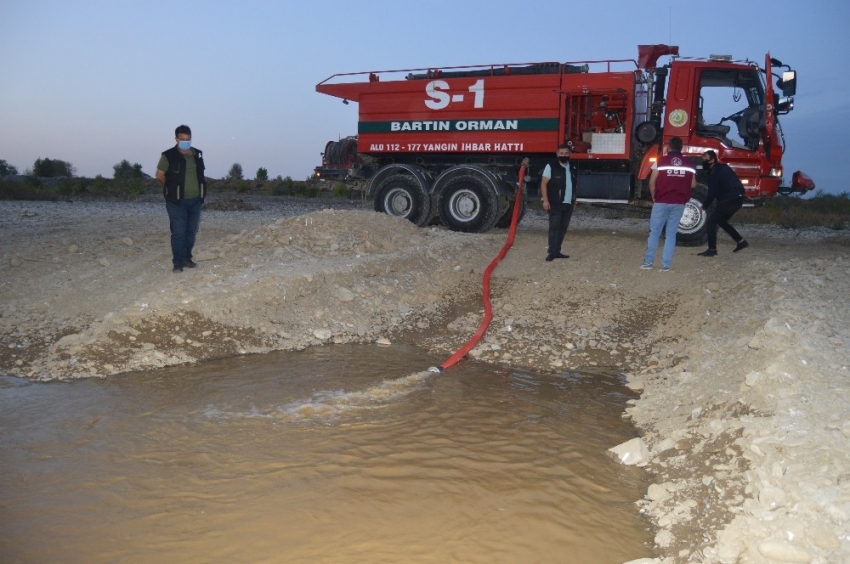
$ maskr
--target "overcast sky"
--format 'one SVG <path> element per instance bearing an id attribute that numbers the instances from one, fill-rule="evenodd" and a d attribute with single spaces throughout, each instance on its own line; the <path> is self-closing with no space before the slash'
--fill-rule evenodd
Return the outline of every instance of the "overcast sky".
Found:
<path id="1" fill-rule="evenodd" d="M 193 128 L 193 143 L 204 151 L 208 175 L 219 179 L 238 161 L 249 179 L 263 166 L 270 174 L 306 179 L 318 163 L 326 141 L 357 133 L 357 106 L 315 92 L 315 85 L 334 73 L 478 64 L 637 58 L 637 44 L 667 43 L 680 46 L 680 55 L 699 57 L 721 53 L 762 62 L 766 51 L 799 71 L 795 110 L 781 119 L 787 142 L 785 161 L 786 184 L 794 170 L 804 170 L 826 193 L 850 192 L 842 164 L 848 160 L 846 136 L 850 130 L 850 31 L 850 2 L 843 0 L 772 0 L 690 2 L 611 0 L 607 2 L 471 0 L 252 1 L 0 0 L 0 157 L 24 172 L 38 157 L 71 161 L 80 176 L 113 175 L 112 166 L 125 158 L 152 175 L 161 152 L 174 144 L 174 127 L 184 122 Z"/>

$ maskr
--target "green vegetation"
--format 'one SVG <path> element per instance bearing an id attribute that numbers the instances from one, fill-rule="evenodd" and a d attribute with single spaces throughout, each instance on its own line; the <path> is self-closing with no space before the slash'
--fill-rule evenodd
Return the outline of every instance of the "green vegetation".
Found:
<path id="1" fill-rule="evenodd" d="M 235 162 L 231 167 L 225 179 L 229 181 L 232 180 L 243 180 L 243 170 L 241 164 Z"/>
<path id="2" fill-rule="evenodd" d="M 820 226 L 836 230 L 850 229 L 850 195 L 846 192 L 839 195 L 826 194 L 819 190 L 813 198 L 806 199 L 790 196 L 777 196 L 766 201 L 763 206 L 756 208 L 743 208 L 735 218 L 743 222 L 762 224 L 772 224 L 791 229 Z"/>
<path id="3" fill-rule="evenodd" d="M 138 163 L 131 164 L 125 159 L 113 166 L 115 180 L 127 180 L 137 178 L 142 178 L 146 175 L 142 171 L 142 165 Z"/>
<path id="4" fill-rule="evenodd" d="M 71 163 L 58 159 L 40 158 L 22 175 L 18 175 L 18 169 L 4 160 L 0 160 L 0 200 L 43 200 L 54 201 L 71 198 L 105 198 L 123 200 L 136 199 L 144 195 L 161 197 L 162 187 L 156 179 L 143 172 L 142 165 L 124 159 L 113 166 L 113 178 L 107 178 L 99 174 L 95 178 L 75 177 L 75 168 Z M 223 180 L 207 178 L 209 194 L 233 192 L 250 195 L 284 196 L 325 199 L 350 199 L 361 196 L 359 192 L 342 182 L 332 183 L 310 178 L 306 181 L 295 181 L 291 176 L 270 178 L 265 166 L 258 169 L 253 181 L 244 179 L 242 166 L 235 162 Z"/>
<path id="5" fill-rule="evenodd" d="M 71 197 L 89 197 L 123 199 L 135 199 L 144 195 L 161 195 L 161 184 L 143 173 L 141 165 L 124 160 L 113 166 L 115 178 L 109 179 L 99 175 L 93 179 L 73 177 L 73 166 L 65 161 L 49 159 L 38 159 L 30 172 L 23 176 L 16 176 L 17 168 L 0 159 L 0 200 L 59 200 Z M 813 227 L 824 227 L 835 230 L 850 230 L 850 193 L 835 195 L 817 191 L 813 197 L 805 199 L 795 196 L 778 196 L 768 199 L 759 208 L 743 208 L 735 217 L 735 221 L 758 224 L 771 224 L 790 229 Z M 234 191 L 240 194 L 329 199 L 361 199 L 362 192 L 342 182 L 324 182 L 314 179 L 295 181 L 289 176 L 269 180 L 266 168 L 258 169 L 255 181 L 243 180 L 241 165 L 235 162 L 228 176 L 223 180 L 208 179 L 208 189 L 211 194 Z M 613 219 L 622 217 L 647 218 L 647 211 L 618 209 L 605 210 L 605 217 Z M 540 209 L 536 202 L 531 202 L 530 207 Z M 34 175 L 35 170 L 49 175 Z"/>
<path id="6" fill-rule="evenodd" d="M 26 173 L 29 176 L 44 178 L 65 177 L 73 177 L 76 171 L 74 167 L 71 163 L 57 159 L 39 158 L 34 163 L 32 169 Z"/>
<path id="7" fill-rule="evenodd" d="M 333 195 L 339 198 L 343 198 L 347 196 L 348 192 L 347 186 L 343 182 L 338 182 L 333 185 Z"/>
<path id="8" fill-rule="evenodd" d="M 4 160 L 0 160 L 0 177 L 8 175 L 17 175 L 18 171 L 16 167 L 8 163 Z"/>

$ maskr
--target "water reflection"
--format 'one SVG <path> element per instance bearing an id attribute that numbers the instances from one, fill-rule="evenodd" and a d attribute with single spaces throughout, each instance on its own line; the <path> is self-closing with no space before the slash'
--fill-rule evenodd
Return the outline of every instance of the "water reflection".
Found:
<path id="1" fill-rule="evenodd" d="M 649 536 L 632 503 L 646 490 L 641 470 L 614 465 L 603 451 L 634 435 L 619 416 L 629 392 L 611 376 L 569 374 L 543 375 L 465 362 L 442 374 L 417 372 L 442 361 L 411 346 L 342 346 L 237 359 L 100 380 L 40 385 L 7 378 L 0 382 L 0 561 L 5 562 L 457 562 L 622 562 L 649 554 Z"/>

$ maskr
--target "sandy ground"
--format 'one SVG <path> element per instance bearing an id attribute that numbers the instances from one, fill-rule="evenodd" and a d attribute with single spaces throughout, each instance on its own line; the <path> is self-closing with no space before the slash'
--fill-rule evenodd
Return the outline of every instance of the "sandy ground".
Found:
<path id="1" fill-rule="evenodd" d="M 850 384 L 850 310 L 850 235 L 826 230 L 791 231 L 770 227 L 741 226 L 752 247 L 733 255 L 731 241 L 722 234 L 717 258 L 696 257 L 697 248 L 678 248 L 672 272 L 639 271 L 647 229 L 646 220 L 612 218 L 598 210 L 580 206 L 564 246 L 571 258 L 545 263 L 546 218 L 532 210 L 521 223 L 514 247 L 492 276 L 493 321 L 487 334 L 470 355 L 485 361 L 546 371 L 590 370 L 617 367 L 642 394 L 624 414 L 636 424 L 649 453 L 642 463 L 655 482 L 636 506 L 656 525 L 659 562 L 850 562 L 850 407 L 844 397 Z M 447 357 L 473 335 L 482 317 L 481 274 L 505 241 L 506 229 L 479 235 L 453 233 L 439 227 L 418 228 L 354 204 L 323 210 L 316 202 L 254 197 L 241 202 L 220 194 L 209 199 L 196 249 L 197 269 L 171 273 L 167 216 L 159 199 L 134 202 L 0 202 L 0 372 L 36 380 L 87 378 L 235 355 L 336 343 L 410 340 Z"/>

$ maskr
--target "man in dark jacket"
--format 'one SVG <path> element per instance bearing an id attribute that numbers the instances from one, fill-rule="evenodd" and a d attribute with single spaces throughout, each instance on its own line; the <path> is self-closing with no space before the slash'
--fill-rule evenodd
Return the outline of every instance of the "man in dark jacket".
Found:
<path id="1" fill-rule="evenodd" d="M 162 153 L 157 168 L 156 179 L 163 184 L 163 191 L 170 223 L 173 272 L 177 273 L 182 272 L 184 268 L 194 268 L 198 266 L 192 259 L 192 253 L 200 221 L 201 211 L 206 189 L 202 151 L 191 147 L 191 129 L 185 125 L 180 125 L 175 129 L 176 145 Z"/>
<path id="2" fill-rule="evenodd" d="M 569 225 L 576 199 L 576 171 L 574 165 L 570 164 L 571 151 L 569 145 L 563 144 L 558 147 L 556 154 L 557 160 L 546 165 L 541 177 L 541 194 L 543 202 L 543 209 L 548 212 L 549 219 L 548 242 L 548 253 L 545 260 L 549 262 L 557 258 L 570 258 L 561 252 L 563 241 Z"/>
<path id="3" fill-rule="evenodd" d="M 708 249 L 697 254 L 706 257 L 712 257 L 717 255 L 717 226 L 723 228 L 737 244 L 733 252 L 737 252 L 748 247 L 748 243 L 728 221 L 742 207 L 744 199 L 744 187 L 733 170 L 728 165 L 717 162 L 717 154 L 712 150 L 708 150 L 702 154 L 703 169 L 709 171 L 708 182 L 708 194 L 701 208 L 706 209 L 716 200 L 717 204 L 709 214 L 707 221 Z"/>

